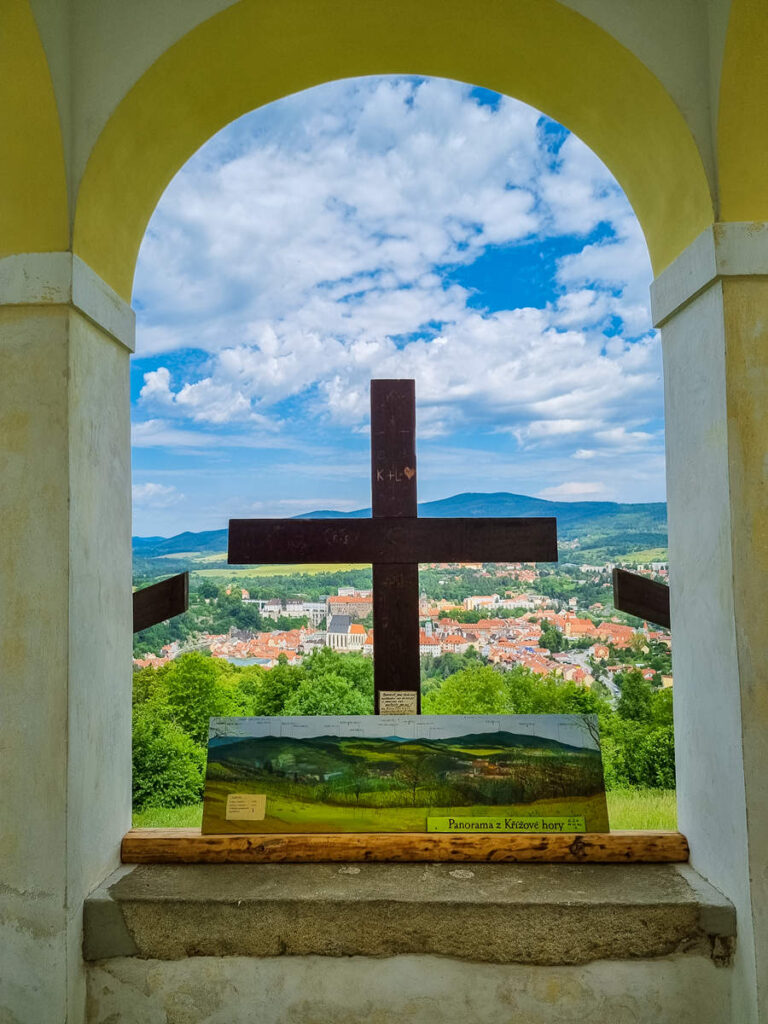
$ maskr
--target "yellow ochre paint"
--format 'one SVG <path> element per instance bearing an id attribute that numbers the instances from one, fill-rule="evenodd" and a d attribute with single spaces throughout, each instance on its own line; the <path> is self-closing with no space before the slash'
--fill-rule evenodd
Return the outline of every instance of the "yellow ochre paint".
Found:
<path id="1" fill-rule="evenodd" d="M 67 250 L 69 246 L 69 226 L 67 206 L 66 175 L 58 111 L 47 61 L 28 0 L 2 0 L 0 15 L 0 184 L 0 257 L 19 252 Z"/>
<path id="2" fill-rule="evenodd" d="M 732 0 L 727 33 L 720 88 L 717 142 L 720 204 L 719 219 L 723 221 L 768 221 L 768 75 L 768 9 L 764 0 Z"/>
<path id="3" fill-rule="evenodd" d="M 187 159 L 217 130 L 255 107 L 329 80 L 365 75 L 415 74 L 450 78 L 493 89 L 529 103 L 573 130 L 606 162 L 625 190 L 643 228 L 657 273 L 673 260 L 713 219 L 712 200 L 699 152 L 680 112 L 660 83 L 634 55 L 589 20 L 553 0 L 488 0 L 480 6 L 468 0 L 242 0 L 192 30 L 164 53 L 126 95 L 103 130 L 91 154 L 78 194 L 73 249 L 122 296 L 129 300 L 138 249 L 149 218 L 164 188 Z"/>

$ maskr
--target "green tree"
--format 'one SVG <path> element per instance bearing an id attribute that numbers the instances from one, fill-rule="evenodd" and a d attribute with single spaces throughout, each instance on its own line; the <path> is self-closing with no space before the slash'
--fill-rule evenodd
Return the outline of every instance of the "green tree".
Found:
<path id="1" fill-rule="evenodd" d="M 651 720 L 654 725 L 662 727 L 673 727 L 673 689 L 670 687 L 656 690 L 652 693 L 651 704 Z"/>
<path id="2" fill-rule="evenodd" d="M 542 625 L 542 631 L 539 643 L 542 648 L 546 648 L 552 653 L 560 652 L 564 650 L 566 646 L 566 641 L 561 631 L 557 627 L 545 622 Z"/>
<path id="3" fill-rule="evenodd" d="M 286 715 L 364 715 L 373 713 L 372 701 L 368 699 L 346 679 L 335 672 L 306 678 L 286 701 L 283 711 Z"/>
<path id="4" fill-rule="evenodd" d="M 373 664 L 371 659 L 355 652 L 343 653 L 329 647 L 325 647 L 317 650 L 304 660 L 304 669 L 310 679 L 319 678 L 330 673 L 342 677 L 355 689 L 373 703 Z"/>
<path id="5" fill-rule="evenodd" d="M 673 728 L 669 725 L 650 730 L 643 738 L 639 746 L 638 755 L 637 783 L 649 787 L 671 789 L 675 788 L 675 749 Z"/>
<path id="6" fill-rule="evenodd" d="M 653 695 L 653 688 L 644 680 L 640 671 L 635 669 L 622 673 L 617 681 L 621 690 L 621 694 L 617 707 L 618 714 L 622 719 L 645 722 L 650 721 Z"/>
<path id="7" fill-rule="evenodd" d="M 147 806 L 173 807 L 197 803 L 202 797 L 203 774 L 205 763 L 205 750 L 190 739 L 179 726 L 156 715 L 150 702 L 135 706 L 133 718 L 133 806 L 137 809 Z"/>
<path id="8" fill-rule="evenodd" d="M 281 654 L 278 659 L 278 664 L 268 671 L 264 671 L 257 686 L 254 687 L 251 706 L 252 714 L 260 716 L 283 715 L 286 703 L 306 679 L 306 670 L 302 667 L 289 665 L 286 656 Z"/>
<path id="9" fill-rule="evenodd" d="M 448 677 L 439 688 L 429 691 L 424 700 L 424 709 L 426 713 L 437 714 L 485 714 L 504 713 L 508 708 L 509 698 L 502 675 L 492 667 L 480 664 L 476 664 Z"/>
<path id="10" fill-rule="evenodd" d="M 218 678 L 220 670 L 214 660 L 196 652 L 184 655 L 171 662 L 163 680 L 163 687 L 168 716 L 196 743 L 203 744 L 207 742 L 210 717 L 239 712 L 235 697 L 220 686 Z"/>

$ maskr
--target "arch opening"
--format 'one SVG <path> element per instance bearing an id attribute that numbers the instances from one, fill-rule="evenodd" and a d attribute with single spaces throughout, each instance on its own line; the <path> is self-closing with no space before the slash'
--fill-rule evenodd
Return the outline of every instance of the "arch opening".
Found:
<path id="1" fill-rule="evenodd" d="M 342 511 L 367 505 L 366 383 L 371 376 L 416 376 L 419 391 L 422 498 L 446 498 L 453 491 L 516 492 L 559 501 L 663 497 L 663 436 L 658 339 L 650 329 L 646 293 L 651 271 L 638 223 L 613 177 L 579 140 L 549 119 L 518 102 L 455 82 L 398 78 L 343 81 L 280 102 L 232 125 L 201 150 L 169 188 L 148 230 L 137 279 L 139 346 L 135 362 L 140 501 L 175 524 L 187 489 L 189 513 L 215 516 L 182 525 L 198 530 L 222 525 L 228 514 L 289 515 L 324 507 Z M 595 657 L 610 693 L 618 646 L 608 637 L 605 656 L 584 652 L 601 640 L 594 620 L 609 577 L 602 566 L 612 552 L 594 550 L 603 561 L 571 608 L 567 590 L 590 563 L 587 545 L 566 531 L 563 555 L 574 564 L 541 583 L 517 567 L 491 581 L 520 600 L 492 605 L 508 619 L 545 618 L 520 637 L 521 624 L 496 640 L 518 640 L 514 664 L 573 675 L 575 696 Z M 222 603 L 245 630 L 249 610 L 236 600 L 239 586 L 261 595 L 263 576 L 228 574 L 213 550 L 193 559 L 202 602 Z M 482 597 L 488 580 L 486 567 L 453 582 L 444 595 L 461 603 L 462 628 L 483 605 L 463 608 L 465 598 Z M 284 613 L 313 583 L 276 583 Z M 660 492 L 621 492 L 629 478 L 648 478 L 653 462 Z M 478 666 L 510 652 L 488 636 Z M 429 599 L 441 600 L 438 569 L 424 576 Z M 178 546 L 156 562 L 167 572 L 183 562 Z M 658 509 L 645 509 L 649 528 L 640 548 L 651 548 Z M 367 584 L 346 567 L 333 586 Z M 463 657 L 474 643 L 463 642 L 444 653 Z M 142 532 L 163 533 L 156 517 Z M 173 454 L 163 467 L 157 456 L 165 447 Z M 323 491 L 291 490 L 296 481 Z"/>

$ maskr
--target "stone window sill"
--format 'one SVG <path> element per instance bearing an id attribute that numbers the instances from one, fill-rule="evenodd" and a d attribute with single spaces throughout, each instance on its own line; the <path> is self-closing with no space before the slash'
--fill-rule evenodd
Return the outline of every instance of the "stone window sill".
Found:
<path id="1" fill-rule="evenodd" d="M 686 864 L 648 864 L 314 863 L 310 864 L 124 865 L 87 899 L 84 911 L 84 956 L 87 961 L 129 956 L 172 961 L 198 956 L 272 957 L 281 955 L 364 956 L 435 954 L 481 963 L 564 965 L 607 959 L 655 958 L 675 954 L 707 956 L 719 963 L 728 963 L 736 940 L 734 906 Z"/>

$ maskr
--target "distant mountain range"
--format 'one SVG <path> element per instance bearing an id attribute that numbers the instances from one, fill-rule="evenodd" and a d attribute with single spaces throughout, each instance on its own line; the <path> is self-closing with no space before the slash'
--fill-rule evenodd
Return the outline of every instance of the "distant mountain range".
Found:
<path id="1" fill-rule="evenodd" d="M 667 516 L 665 503 L 557 502 L 504 492 L 490 493 L 465 493 L 439 500 L 419 504 L 419 515 L 425 517 L 557 517 L 562 561 L 586 561 L 636 551 L 665 549 L 667 542 Z M 227 551 L 227 529 L 200 532 L 185 532 L 169 538 L 155 537 L 133 537 L 134 559 L 147 560 L 162 557 L 170 563 L 172 555 L 178 555 L 181 561 L 192 553 L 208 555 Z M 360 518 L 370 516 L 370 507 L 350 512 L 318 510 L 294 518 Z"/>

